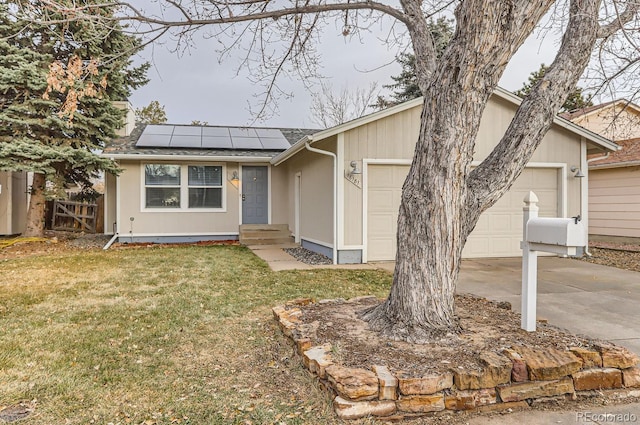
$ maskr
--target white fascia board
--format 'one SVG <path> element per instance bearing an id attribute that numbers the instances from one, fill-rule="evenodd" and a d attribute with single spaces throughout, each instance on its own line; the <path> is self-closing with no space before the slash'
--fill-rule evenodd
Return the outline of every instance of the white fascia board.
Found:
<path id="1" fill-rule="evenodd" d="M 314 140 L 314 136 L 307 135 L 302 138 L 288 149 L 272 158 L 270 161 L 272 165 L 276 166 L 280 164 L 290 157 L 294 155 L 298 152 L 304 149 L 306 142 L 312 143 Z"/>
<path id="2" fill-rule="evenodd" d="M 99 156 L 116 160 L 123 160 L 166 161 L 208 161 L 227 162 L 250 163 L 268 163 L 273 157 L 257 157 L 235 156 L 223 156 L 189 155 L 165 155 L 129 154 L 113 154 L 103 153 Z"/>

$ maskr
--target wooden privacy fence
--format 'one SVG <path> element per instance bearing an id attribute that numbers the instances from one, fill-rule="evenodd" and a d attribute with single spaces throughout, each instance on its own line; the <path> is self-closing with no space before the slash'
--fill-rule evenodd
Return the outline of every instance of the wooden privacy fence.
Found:
<path id="1" fill-rule="evenodd" d="M 56 200 L 53 205 L 52 226 L 52 230 L 74 231 L 79 232 L 96 233 L 98 225 L 100 208 L 98 208 L 98 204 L 92 204 L 81 202 Z"/>

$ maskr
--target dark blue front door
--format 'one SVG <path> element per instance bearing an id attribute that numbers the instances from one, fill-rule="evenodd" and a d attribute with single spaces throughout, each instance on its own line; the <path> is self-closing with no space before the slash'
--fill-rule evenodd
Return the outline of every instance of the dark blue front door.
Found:
<path id="1" fill-rule="evenodd" d="M 268 224 L 268 174 L 266 166 L 242 166 L 242 224 Z"/>

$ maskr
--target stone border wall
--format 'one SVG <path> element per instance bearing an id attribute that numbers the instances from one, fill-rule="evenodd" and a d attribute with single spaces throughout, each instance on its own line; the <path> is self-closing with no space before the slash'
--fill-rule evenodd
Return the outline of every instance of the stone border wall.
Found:
<path id="1" fill-rule="evenodd" d="M 486 351 L 478 355 L 483 368 L 479 371 L 453 367 L 446 373 L 417 377 L 390 370 L 384 365 L 371 365 L 370 369 L 345 367 L 333 361 L 331 344 L 317 344 L 300 321 L 301 311 L 299 307 L 313 303 L 312 298 L 294 300 L 271 309 L 283 333 L 293 340 L 306 368 L 318 377 L 322 386 L 328 389 L 335 395 L 333 403 L 336 414 L 342 419 L 355 419 L 371 416 L 383 417 L 387 419 L 419 416 L 442 411 L 500 411 L 526 408 L 538 403 L 562 399 L 575 400 L 579 397 L 593 397 L 594 391 L 603 392 L 613 398 L 639 397 L 640 377 L 639 358 L 625 348 L 609 344 L 598 345 L 595 350 L 573 347 L 566 351 L 552 349 L 538 350 L 526 347 L 508 348 L 499 353 Z M 321 300 L 322 305 L 335 300 Z"/>

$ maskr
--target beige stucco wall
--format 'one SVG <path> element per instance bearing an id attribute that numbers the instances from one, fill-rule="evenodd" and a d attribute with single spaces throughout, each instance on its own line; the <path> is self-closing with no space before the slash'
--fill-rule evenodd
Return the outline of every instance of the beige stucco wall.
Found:
<path id="1" fill-rule="evenodd" d="M 0 198 L 0 235 L 7 235 L 16 234 L 24 232 L 26 223 L 27 201 L 27 172 L 0 172 L 0 183 L 1 187 Z"/>
<path id="2" fill-rule="evenodd" d="M 274 169 L 285 169 L 288 195 L 288 211 L 287 222 L 291 231 L 295 233 L 295 186 L 296 174 L 300 172 L 300 238 L 320 242 L 332 246 L 334 237 L 333 216 L 333 187 L 334 183 L 333 168 L 333 159 L 325 155 L 304 150 Z M 314 144 L 313 147 L 322 150 L 336 152 L 336 137 Z"/>
<path id="3" fill-rule="evenodd" d="M 118 225 L 120 234 L 126 236 L 130 231 L 132 226 L 134 235 L 166 235 L 238 234 L 240 215 L 239 190 L 230 182 L 228 176 L 238 169 L 238 164 L 234 163 L 163 161 L 150 161 L 146 163 L 161 163 L 183 165 L 223 165 L 223 180 L 226 211 L 220 212 L 190 210 L 152 209 L 144 209 L 142 204 L 143 200 L 142 194 L 144 177 L 141 162 L 121 161 L 120 166 L 125 171 L 119 176 L 120 182 L 120 221 Z M 134 218 L 132 223 L 130 217 Z"/>
<path id="4" fill-rule="evenodd" d="M 116 177 L 109 173 L 105 173 L 105 183 L 104 206 L 104 234 L 113 234 L 114 229 L 113 226 L 116 221 L 116 210 L 117 196 Z"/>
<path id="5" fill-rule="evenodd" d="M 412 160 L 419 129 L 421 105 L 413 108 L 345 132 L 344 137 L 344 168 L 349 171 L 349 162 L 356 159 L 361 164 L 363 159 L 391 160 Z M 494 95 L 488 104 L 483 116 L 477 139 L 475 160 L 480 161 L 486 157 L 501 138 L 515 113 L 516 106 Z M 531 159 L 531 163 L 567 163 L 567 171 L 572 166 L 580 167 L 581 161 L 580 137 L 558 126 L 553 126 Z M 362 190 L 349 182 L 344 181 L 344 246 L 358 246 L 363 244 L 362 229 L 363 206 L 362 201 Z M 571 216 L 581 213 L 580 179 L 574 178 L 572 172 L 563 177 L 566 181 L 567 197 L 567 214 Z"/>
<path id="6" fill-rule="evenodd" d="M 589 233 L 595 235 L 617 236 L 624 237 L 640 237 L 640 166 L 635 167 L 626 167 L 598 170 L 593 168 L 589 172 L 589 211 L 590 215 L 589 228 Z"/>
<path id="7" fill-rule="evenodd" d="M 11 227 L 12 229 L 12 220 L 11 197 L 11 172 L 0 172 L 0 184 L 1 188 L 0 199 L 0 235 L 12 234 Z"/>
<path id="8" fill-rule="evenodd" d="M 625 107 L 621 104 L 613 104 L 596 112 L 573 119 L 574 123 L 586 128 L 611 140 L 625 140 L 637 137 L 640 133 L 640 113 Z"/>
<path id="9" fill-rule="evenodd" d="M 286 167 L 271 167 L 271 190 L 270 194 L 271 204 L 271 224 L 288 224 L 290 211 L 289 181 L 288 180 L 289 176 Z"/>
<path id="10" fill-rule="evenodd" d="M 28 195 L 27 180 L 27 172 L 14 172 L 12 175 L 12 202 L 13 206 L 12 223 L 12 232 L 15 234 L 24 232 L 26 225 L 26 218 L 28 205 L 27 202 Z"/>

